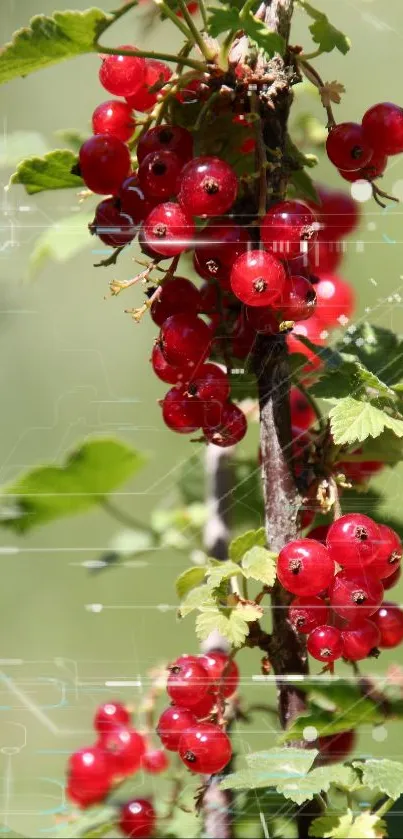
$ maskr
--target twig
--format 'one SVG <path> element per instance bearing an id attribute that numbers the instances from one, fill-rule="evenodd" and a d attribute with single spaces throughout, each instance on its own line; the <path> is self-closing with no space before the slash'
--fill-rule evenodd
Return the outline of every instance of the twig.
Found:
<path id="1" fill-rule="evenodd" d="M 185 0 L 177 0 L 180 9 L 184 19 L 191 34 L 191 36 L 194 42 L 199 48 L 206 61 L 208 62 L 214 59 L 214 54 L 210 49 L 204 40 L 193 20 L 191 15 L 188 10 Z"/>
<path id="2" fill-rule="evenodd" d="M 145 269 L 134 277 L 126 281 L 122 281 L 114 280 L 110 282 L 110 291 L 112 296 L 116 296 L 124 290 L 139 283 L 148 279 L 149 275 L 155 267 L 155 262 L 153 259 L 148 265 Z"/>
<path id="3" fill-rule="evenodd" d="M 197 43 L 196 42 L 190 29 L 183 20 L 181 20 L 175 12 L 170 8 L 169 4 L 164 2 L 164 0 L 154 0 L 155 5 L 162 11 L 164 15 L 172 21 L 176 27 L 180 29 L 187 39 L 193 43 Z"/>
<path id="4" fill-rule="evenodd" d="M 318 88 L 319 92 L 324 88 L 324 84 L 322 78 L 313 66 L 304 58 L 300 56 L 297 56 L 298 65 L 299 65 L 307 79 Z M 326 111 L 328 119 L 327 125 L 328 131 L 337 124 L 330 104 L 326 105 L 321 101 Z"/>
<path id="5" fill-rule="evenodd" d="M 98 263 L 94 264 L 94 267 L 107 267 L 111 265 L 116 264 L 118 258 L 120 254 L 127 245 L 123 245 L 116 248 L 111 255 Z"/>
<path id="6" fill-rule="evenodd" d="M 373 198 L 378 205 L 384 209 L 388 206 L 379 198 L 384 198 L 390 201 L 394 202 L 399 203 L 399 199 L 396 197 L 387 193 L 379 188 L 378 185 L 373 182 L 371 182 Z"/>

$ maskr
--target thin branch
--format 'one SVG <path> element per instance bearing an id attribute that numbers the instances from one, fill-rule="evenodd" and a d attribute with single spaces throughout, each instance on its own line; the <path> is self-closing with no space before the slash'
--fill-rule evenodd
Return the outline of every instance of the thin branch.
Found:
<path id="1" fill-rule="evenodd" d="M 113 251 L 111 255 L 98 263 L 94 264 L 94 267 L 107 267 L 116 263 L 119 256 L 126 246 L 127 245 L 123 245 L 118 247 Z"/>
<path id="2" fill-rule="evenodd" d="M 302 71 L 308 80 L 318 88 L 319 92 L 323 89 L 324 85 L 322 78 L 313 66 L 304 58 L 297 56 L 298 65 L 299 65 Z M 324 105 L 322 100 L 323 107 L 324 107 L 326 111 L 328 119 L 327 125 L 328 131 L 337 124 L 333 112 L 331 105 Z"/>
<path id="3" fill-rule="evenodd" d="M 103 498 L 99 505 L 113 518 L 121 524 L 132 529 L 146 531 L 153 534 L 152 528 L 143 522 L 137 520 L 127 513 L 118 508 L 111 502 L 109 498 Z"/>
<path id="4" fill-rule="evenodd" d="M 96 50 L 99 54 L 114 55 L 119 55 L 131 57 L 141 57 L 176 63 L 184 66 L 188 66 L 201 72 L 206 72 L 206 65 L 202 62 L 186 57 L 172 55 L 174 54 L 160 52 L 139 50 L 129 50 L 118 48 L 107 47 L 98 43 L 96 46 Z"/>
<path id="5" fill-rule="evenodd" d="M 164 0 L 154 0 L 155 5 L 159 8 L 164 15 L 171 20 L 178 29 L 185 35 L 186 39 L 192 42 L 192 43 L 196 43 L 190 28 L 187 27 L 185 22 L 179 18 L 177 14 L 170 8 L 169 4 L 164 2 Z"/>
<path id="6" fill-rule="evenodd" d="M 185 0 L 177 0 L 180 9 L 184 19 L 191 34 L 191 36 L 194 42 L 199 48 L 206 61 L 213 60 L 214 56 L 207 44 L 204 40 L 193 20 L 191 15 L 188 10 Z"/>

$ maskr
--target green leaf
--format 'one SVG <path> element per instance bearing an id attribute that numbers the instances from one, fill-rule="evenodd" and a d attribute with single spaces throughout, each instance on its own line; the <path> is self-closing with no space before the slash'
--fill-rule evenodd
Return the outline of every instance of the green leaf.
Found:
<path id="1" fill-rule="evenodd" d="M 64 263 L 91 244 L 89 235 L 88 226 L 93 219 L 94 213 L 85 215 L 81 213 L 71 215 L 56 222 L 44 231 L 36 241 L 29 258 L 30 274 L 34 277 L 49 259 L 59 263 Z"/>
<path id="2" fill-rule="evenodd" d="M 362 699 L 356 706 L 352 705 L 350 709 L 342 713 L 322 710 L 309 703 L 307 710 L 296 719 L 280 738 L 280 742 L 298 740 L 304 736 L 304 730 L 308 727 L 314 727 L 317 731 L 319 736 L 326 736 L 354 729 L 361 725 L 376 724 L 384 721 L 385 716 L 381 709 L 369 700 Z"/>
<path id="3" fill-rule="evenodd" d="M 248 531 L 230 542 L 229 549 L 229 558 L 235 562 L 239 562 L 247 551 L 254 546 L 264 546 L 266 542 L 266 536 L 264 527 L 257 530 Z"/>
<path id="4" fill-rule="evenodd" d="M 96 8 L 92 8 L 85 11 L 71 11 L 55 12 L 52 16 L 38 15 L 32 18 L 30 25 L 17 31 L 14 35 L 12 41 L 4 46 L 0 54 L 0 84 L 20 76 L 24 77 L 31 73 L 81 54 L 97 51 L 97 41 L 106 28 L 113 22 L 114 16 Z"/>
<path id="5" fill-rule="evenodd" d="M 303 802 L 308 800 L 312 800 L 314 796 L 322 792 L 328 792 L 332 784 L 348 789 L 353 787 L 356 777 L 355 772 L 350 768 L 341 764 L 337 764 L 333 766 L 319 767 L 311 770 L 308 774 L 301 778 L 291 779 L 281 782 L 276 786 L 277 791 L 300 806 Z"/>
<path id="6" fill-rule="evenodd" d="M 320 52 L 331 52 L 334 48 L 338 49 L 341 53 L 346 54 L 350 48 L 350 41 L 344 34 L 330 23 L 326 15 L 318 10 L 305 0 L 298 0 L 299 5 L 303 8 L 308 15 L 314 19 L 314 23 L 309 26 L 314 42 L 319 44 Z"/>
<path id="7" fill-rule="evenodd" d="M 227 615 L 219 611 L 218 607 L 214 604 L 211 608 L 206 607 L 202 613 L 196 617 L 196 634 L 200 640 L 206 640 L 212 631 L 217 631 L 225 638 L 236 648 L 242 646 L 249 633 L 248 621 L 252 621 L 262 616 L 263 610 L 259 607 L 253 606 L 253 604 L 240 604 Z"/>
<path id="8" fill-rule="evenodd" d="M 31 469 L 3 489 L 3 504 L 7 502 L 8 497 L 14 496 L 17 507 L 17 516 L 14 509 L 3 509 L 0 524 L 19 533 L 26 533 L 35 527 L 64 516 L 79 513 L 102 502 L 106 495 L 135 474 L 144 464 L 144 458 L 139 452 L 118 440 L 105 438 L 89 440 L 75 448 L 66 458 L 65 462 L 60 466 L 48 465 Z"/>
<path id="9" fill-rule="evenodd" d="M 220 33 L 236 32 L 241 29 L 246 33 L 251 41 L 269 57 L 273 57 L 277 53 L 283 54 L 285 46 L 284 40 L 279 34 L 268 29 L 266 25 L 255 17 L 246 5 L 240 11 L 232 5 L 225 3 L 218 8 L 212 7 L 208 7 L 209 14 L 208 25 L 209 32 L 213 37 L 217 37 Z"/>
<path id="10" fill-rule="evenodd" d="M 175 586 L 178 597 L 182 600 L 188 593 L 188 592 L 197 587 L 204 581 L 206 574 L 207 566 L 194 566 L 181 573 L 175 582 Z"/>
<path id="11" fill-rule="evenodd" d="M 296 196 L 307 199 L 316 203 L 319 201 L 317 190 L 312 179 L 305 169 L 301 169 L 293 170 L 290 175 L 290 183 L 293 185 Z"/>
<path id="12" fill-rule="evenodd" d="M 403 418 L 394 418 L 375 406 L 350 397 L 347 397 L 338 401 L 336 405 L 330 411 L 329 416 L 333 438 L 336 445 L 350 444 L 364 441 L 370 436 L 377 437 L 387 428 L 391 429 L 397 437 L 403 437 Z"/>
<path id="13" fill-rule="evenodd" d="M 328 348 L 321 348 L 314 345 L 306 339 L 301 339 L 319 356 L 325 364 L 320 373 L 320 380 L 311 387 L 313 395 L 320 398 L 325 398 L 333 401 L 354 394 L 355 397 L 367 400 L 382 399 L 393 405 L 396 400 L 396 396 L 389 386 L 380 379 L 375 373 L 370 370 L 357 358 L 353 355 Z"/>
<path id="14" fill-rule="evenodd" d="M 17 165 L 20 161 L 28 156 L 33 155 L 41 156 L 45 154 L 49 151 L 49 145 L 46 139 L 38 132 L 22 130 L 18 130 L 10 133 L 6 132 L 0 137 L 0 166 L 5 167 Z"/>
<path id="15" fill-rule="evenodd" d="M 224 4 L 218 8 L 214 7 L 207 7 L 209 12 L 208 21 L 208 30 L 210 35 L 215 38 L 220 34 L 230 32 L 228 31 L 235 32 L 242 28 L 239 19 L 239 10 L 227 4 Z"/>
<path id="16" fill-rule="evenodd" d="M 285 749 L 271 749 L 246 755 L 247 768 L 231 774 L 224 778 L 220 785 L 220 789 L 245 789 L 267 787 L 271 786 L 276 787 L 288 780 L 294 779 L 298 780 L 304 777 L 308 772 L 318 754 L 317 750 L 302 749 L 290 747 Z"/>
<path id="17" fill-rule="evenodd" d="M 61 839 L 80 839 L 103 836 L 111 831 L 115 826 L 118 813 L 117 808 L 110 806 L 99 808 L 94 807 L 83 813 L 81 813 L 75 821 L 70 821 L 63 827 L 55 832 L 56 836 Z"/>
<path id="18" fill-rule="evenodd" d="M 43 158 L 35 157 L 29 158 L 21 162 L 16 171 L 11 177 L 10 182 L 14 184 L 20 184 L 24 186 L 28 194 L 34 194 L 43 191 L 70 188 L 82 188 L 83 184 L 82 178 L 70 172 L 77 163 L 77 158 L 70 150 L 56 150 L 46 154 Z"/>
<path id="19" fill-rule="evenodd" d="M 375 814 L 373 814 L 368 811 L 355 816 L 349 808 L 346 814 L 341 815 L 335 814 L 322 816 L 314 820 L 309 829 L 309 837 L 325 837 L 325 839 L 377 839 L 385 835 L 386 824 Z"/>
<path id="20" fill-rule="evenodd" d="M 207 585 L 202 585 L 190 590 L 180 605 L 179 610 L 180 616 L 184 618 L 193 611 L 199 609 L 206 609 L 209 611 L 218 609 L 214 599 L 211 595 L 211 587 Z"/>
<path id="21" fill-rule="evenodd" d="M 362 780 L 363 784 L 371 789 L 377 789 L 384 793 L 389 797 L 396 800 L 403 794 L 403 764 L 392 760 L 386 759 L 368 759 L 363 762 L 357 761 L 353 761 L 353 766 L 362 772 Z"/>
<path id="22" fill-rule="evenodd" d="M 229 579 L 234 576 L 242 574 L 242 570 L 239 565 L 231 561 L 223 561 L 208 570 L 208 585 L 213 589 L 219 587 L 222 582 Z"/>
<path id="23" fill-rule="evenodd" d="M 388 384 L 392 385 L 403 380 L 403 341 L 392 331 L 384 327 L 375 326 L 364 322 L 350 328 L 349 332 L 345 334 L 342 341 L 338 343 L 338 348 L 345 351 L 348 344 L 349 352 L 353 352 L 356 357 L 360 359 L 363 364 Z"/>
<path id="24" fill-rule="evenodd" d="M 265 548 L 256 545 L 245 553 L 242 562 L 242 569 L 245 577 L 259 581 L 268 586 L 273 586 L 276 578 L 276 563 L 277 555 L 269 551 Z"/>

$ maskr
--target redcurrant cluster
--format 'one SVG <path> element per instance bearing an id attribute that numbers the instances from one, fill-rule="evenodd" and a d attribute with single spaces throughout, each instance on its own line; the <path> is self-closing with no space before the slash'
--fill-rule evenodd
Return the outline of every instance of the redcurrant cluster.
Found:
<path id="1" fill-rule="evenodd" d="M 204 774 L 213 774 L 221 772 L 230 761 L 232 754 L 231 743 L 224 729 L 224 713 L 226 700 L 233 695 L 237 688 L 239 679 L 239 672 L 236 662 L 220 651 L 213 651 L 207 654 L 199 656 L 182 655 L 171 665 L 167 685 L 167 692 L 173 704 L 162 713 L 158 723 L 157 732 L 166 750 L 178 752 L 182 761 L 192 772 Z"/>
<path id="2" fill-rule="evenodd" d="M 279 580 L 286 590 L 297 596 L 290 606 L 289 619 L 295 630 L 308 635 L 307 644 L 309 653 L 318 660 L 330 663 L 341 657 L 352 662 L 365 658 L 378 648 L 396 647 L 403 639 L 403 613 L 396 604 L 382 603 L 385 588 L 390 588 L 397 578 L 402 556 L 402 547 L 399 537 L 391 528 L 376 523 L 366 515 L 352 513 L 340 517 L 328 528 L 317 528 L 306 538 L 288 543 L 279 554 L 277 571 Z"/>
<path id="3" fill-rule="evenodd" d="M 378 103 L 366 111 L 361 124 L 349 122 L 339 124 L 332 128 L 327 139 L 326 148 L 329 159 L 337 168 L 344 179 L 351 182 L 361 179 L 371 181 L 384 174 L 389 157 L 403 152 L 403 109 L 391 103 Z"/>

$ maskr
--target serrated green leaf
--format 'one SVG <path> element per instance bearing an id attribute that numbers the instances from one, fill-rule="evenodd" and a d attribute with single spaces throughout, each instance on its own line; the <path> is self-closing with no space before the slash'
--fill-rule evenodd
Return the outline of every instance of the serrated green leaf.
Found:
<path id="1" fill-rule="evenodd" d="M 61 466 L 48 465 L 32 468 L 2 490 L 2 499 L 4 506 L 13 495 L 20 515 L 16 516 L 12 506 L 10 512 L 4 507 L 0 520 L 1 526 L 10 528 L 18 533 L 25 533 L 35 527 L 64 516 L 79 513 L 102 502 L 116 487 L 134 475 L 145 464 L 145 459 L 139 452 L 118 440 L 105 438 L 89 440 L 78 446 L 68 455 Z"/>
<path id="2" fill-rule="evenodd" d="M 180 605 L 179 610 L 180 616 L 184 618 L 193 611 L 197 610 L 218 611 L 218 608 L 211 594 L 211 587 L 207 585 L 202 585 L 190 590 Z"/>
<path id="3" fill-rule="evenodd" d="M 30 25 L 17 31 L 14 35 L 12 41 L 4 46 L 0 54 L 0 84 L 20 76 L 24 77 L 31 73 L 81 54 L 97 51 L 97 42 L 100 36 L 114 20 L 114 15 L 105 13 L 96 7 L 83 11 L 72 11 L 54 12 L 53 16 L 39 15 L 32 18 Z"/>
<path id="4" fill-rule="evenodd" d="M 372 401 L 376 399 L 385 400 L 387 404 L 393 405 L 396 399 L 395 395 L 389 386 L 352 354 L 326 348 L 317 347 L 306 339 L 302 339 L 314 352 L 320 356 L 324 364 L 320 372 L 320 380 L 312 386 L 311 390 L 313 395 L 319 398 L 334 400 L 352 395 L 357 398 Z"/>
<path id="5" fill-rule="evenodd" d="M 314 727 L 317 731 L 319 736 L 326 736 L 339 733 L 356 728 L 361 725 L 374 724 L 384 722 L 385 716 L 381 709 L 369 700 L 363 699 L 343 712 L 323 710 L 310 703 L 306 711 L 295 719 L 292 724 L 280 737 L 280 743 L 302 739 L 306 727 Z"/>
<path id="6" fill-rule="evenodd" d="M 277 557 L 275 553 L 269 551 L 265 548 L 255 545 L 244 554 L 241 565 L 245 577 L 259 581 L 268 586 L 273 586 L 276 578 L 276 561 Z"/>
<path id="7" fill-rule="evenodd" d="M 239 602 L 236 607 L 236 613 L 240 615 L 244 621 L 248 622 L 253 622 L 260 619 L 263 615 L 263 609 L 261 606 L 254 603 L 246 602 Z"/>
<path id="8" fill-rule="evenodd" d="M 318 754 L 317 750 L 302 749 L 289 747 L 285 749 L 272 749 L 245 755 L 248 768 L 231 774 L 224 778 L 220 785 L 220 789 L 245 789 L 274 786 L 275 787 L 284 781 L 294 779 L 299 780 L 306 775 Z"/>
<path id="9" fill-rule="evenodd" d="M 202 583 L 205 578 L 207 567 L 205 566 L 193 566 L 179 575 L 175 582 L 175 586 L 178 597 L 182 600 L 188 593 L 188 592 L 197 587 Z"/>
<path id="10" fill-rule="evenodd" d="M 240 566 L 231 561 L 224 561 L 208 570 L 208 585 L 213 589 L 219 587 L 222 582 L 242 573 Z"/>
<path id="11" fill-rule="evenodd" d="M 386 428 L 390 428 L 397 437 L 403 437 L 403 418 L 394 418 L 368 402 L 363 402 L 351 397 L 347 397 L 339 400 L 329 413 L 332 435 L 336 445 L 343 445 L 362 442 L 371 436 L 377 438 Z"/>
<path id="12" fill-rule="evenodd" d="M 363 322 L 353 326 L 349 332 L 344 335 L 343 340 L 337 345 L 340 350 L 351 352 L 370 370 L 390 386 L 403 380 L 403 341 L 392 331 L 384 327 L 376 326 Z"/>
<path id="13" fill-rule="evenodd" d="M 5 132 L 0 138 L 0 166 L 4 167 L 15 166 L 23 159 L 29 156 L 34 155 L 42 156 L 49 151 L 49 145 L 45 137 L 38 132 L 23 130 L 18 130 L 13 132 Z"/>
<path id="14" fill-rule="evenodd" d="M 254 546 L 264 546 L 266 543 L 266 537 L 265 530 L 263 527 L 256 530 L 248 531 L 230 542 L 229 549 L 229 558 L 235 562 L 239 562 L 247 551 Z"/>
<path id="15" fill-rule="evenodd" d="M 319 199 L 316 188 L 312 179 L 305 169 L 298 169 L 292 171 L 290 175 L 290 183 L 294 186 L 295 195 L 298 197 L 304 198 L 317 203 Z"/>
<path id="16" fill-rule="evenodd" d="M 228 31 L 234 32 L 242 28 L 239 19 L 239 10 L 227 4 L 224 4 L 218 8 L 207 6 L 209 14 L 208 19 L 208 30 L 210 35 L 215 38 L 220 34 L 230 32 Z"/>
<path id="17" fill-rule="evenodd" d="M 77 164 L 77 157 L 70 150 L 56 150 L 46 154 L 43 158 L 35 157 L 29 158 L 21 162 L 17 168 L 15 173 L 11 176 L 10 183 L 23 185 L 28 194 L 35 194 L 43 191 L 60 189 L 84 187 L 81 177 L 71 173 L 72 168 Z"/>
<path id="18" fill-rule="evenodd" d="M 59 839 L 81 839 L 102 836 L 109 832 L 114 828 L 118 814 L 117 807 L 107 806 L 100 808 L 93 808 L 79 815 L 75 821 L 70 821 L 63 827 L 57 830 L 55 834 Z"/>
<path id="19" fill-rule="evenodd" d="M 332 784 L 348 789 L 352 788 L 357 774 L 349 767 L 342 764 L 335 764 L 337 765 L 314 768 L 305 776 L 294 779 L 289 779 L 279 783 L 276 787 L 277 791 L 300 806 L 305 801 L 312 800 L 314 796 L 322 792 L 328 792 Z"/>
<path id="20" fill-rule="evenodd" d="M 219 611 L 215 604 L 214 607 L 204 609 L 203 613 L 197 616 L 196 621 L 196 634 L 200 640 L 205 640 L 209 636 L 211 632 L 216 631 L 229 641 L 234 648 L 241 647 L 249 633 L 248 620 L 255 620 L 256 616 L 251 617 L 251 611 L 244 610 L 244 616 L 241 610 L 235 609 L 231 611 L 226 615 Z"/>
<path id="21" fill-rule="evenodd" d="M 242 30 L 247 34 L 251 41 L 269 57 L 271 57 L 277 53 L 283 54 L 285 45 L 284 39 L 276 32 L 269 30 L 267 26 L 253 15 L 249 8 L 245 7 L 240 11 L 232 5 L 227 3 L 222 5 L 218 8 L 214 7 L 208 7 L 209 14 L 208 23 L 208 29 L 210 34 L 215 37 L 222 33 L 235 32 Z"/>
<path id="22" fill-rule="evenodd" d="M 299 4 L 309 16 L 314 19 L 314 23 L 309 26 L 314 42 L 319 44 L 320 52 L 330 52 L 336 48 L 344 55 L 350 50 L 350 41 L 344 34 L 330 23 L 326 15 L 322 12 L 318 10 L 305 0 L 298 0 Z"/>
<path id="23" fill-rule="evenodd" d="M 352 765 L 361 771 L 363 784 L 371 789 L 377 789 L 384 793 L 389 797 L 396 800 L 403 794 L 403 764 L 392 760 L 386 759 L 369 759 L 362 762 L 354 761 Z"/>
<path id="24" fill-rule="evenodd" d="M 64 263 L 81 251 L 91 245 L 88 226 L 93 219 L 94 213 L 90 214 L 78 213 L 59 220 L 45 230 L 36 241 L 29 258 L 30 272 L 31 276 L 35 276 L 49 259 L 59 263 Z"/>
<path id="25" fill-rule="evenodd" d="M 309 829 L 309 837 L 324 837 L 324 839 L 380 839 L 384 834 L 386 826 L 383 820 L 379 819 L 378 815 L 366 812 L 354 816 L 349 808 L 346 813 L 342 815 L 335 814 L 322 816 L 314 820 Z"/>

